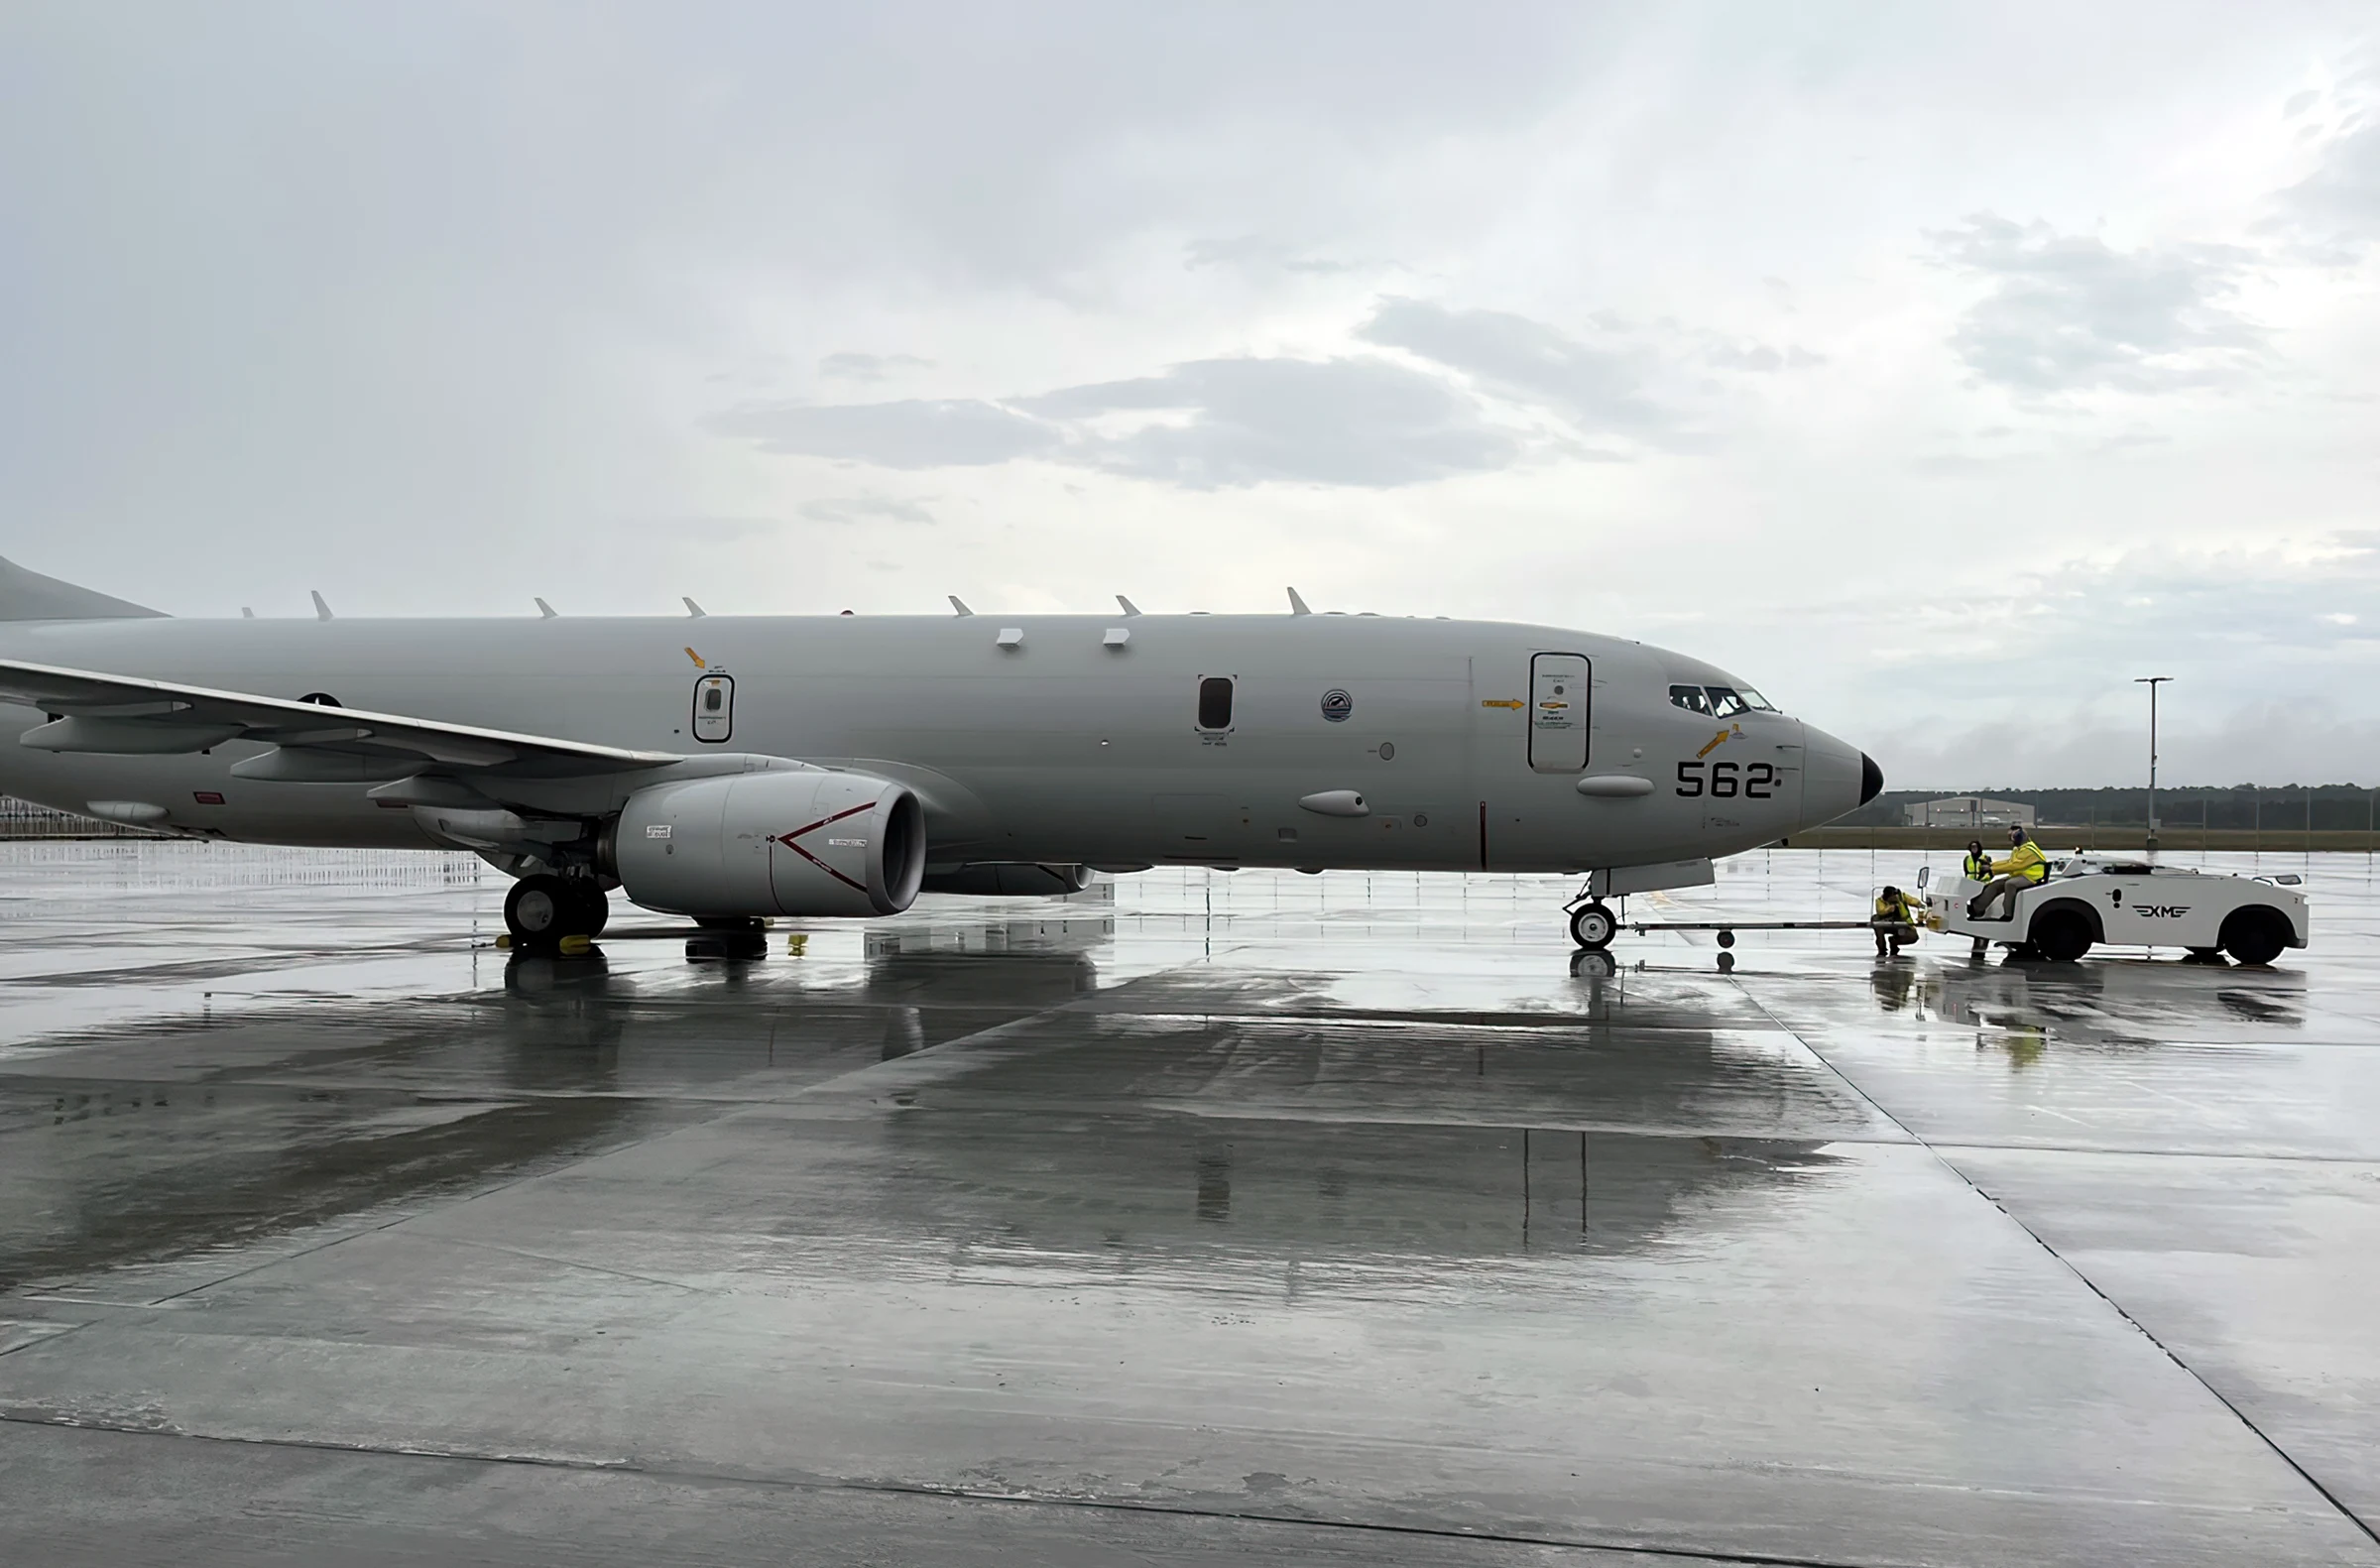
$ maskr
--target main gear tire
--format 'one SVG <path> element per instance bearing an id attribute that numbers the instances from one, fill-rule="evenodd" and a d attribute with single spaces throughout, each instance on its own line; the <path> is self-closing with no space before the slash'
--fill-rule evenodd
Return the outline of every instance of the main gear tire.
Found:
<path id="1" fill-rule="evenodd" d="M 504 919 L 515 946 L 549 949 L 581 922 L 581 905 L 568 882 L 557 876 L 541 873 L 520 878 L 506 894 Z"/>
<path id="2" fill-rule="evenodd" d="M 608 923 L 610 905 L 608 895 L 598 883 L 585 879 L 572 879 L 569 884 L 576 904 L 573 933 L 585 935 L 591 939 L 600 935 Z"/>
<path id="3" fill-rule="evenodd" d="M 1591 951 L 1606 950 L 1615 937 L 1618 929 L 1615 917 L 1607 906 L 1599 902 L 1593 902 L 1576 908 L 1570 916 L 1569 927 L 1572 938 L 1579 947 Z"/>

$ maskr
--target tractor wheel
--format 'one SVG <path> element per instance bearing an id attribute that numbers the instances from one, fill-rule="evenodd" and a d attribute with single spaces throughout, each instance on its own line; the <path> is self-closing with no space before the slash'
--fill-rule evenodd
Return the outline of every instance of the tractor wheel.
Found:
<path id="1" fill-rule="evenodd" d="M 2030 941 L 2047 958 L 2056 962 L 2072 962 L 2083 956 L 2094 943 L 2088 922 L 2082 915 L 2071 909 L 2052 909 L 2032 921 Z"/>
<path id="2" fill-rule="evenodd" d="M 2260 905 L 2236 909 L 2224 920 L 2220 933 L 2221 947 L 2235 960 L 2244 965 L 2269 965 L 2289 943 L 2291 928 L 2286 915 L 2271 906 Z"/>

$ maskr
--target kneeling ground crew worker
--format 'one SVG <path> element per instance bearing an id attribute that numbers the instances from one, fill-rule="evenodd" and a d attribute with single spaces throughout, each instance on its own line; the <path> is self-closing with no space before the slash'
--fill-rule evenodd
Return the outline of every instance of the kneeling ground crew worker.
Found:
<path id="1" fill-rule="evenodd" d="M 2044 881 L 2049 873 L 2047 860 L 2021 825 L 2013 825 L 2009 828 L 2011 849 L 2006 858 L 1992 862 L 1990 869 L 1996 874 L 1993 880 L 1970 901 L 1968 910 L 1969 919 L 1995 918 L 1988 912 L 1995 900 L 2002 904 L 2002 911 L 1996 918 L 2012 919 L 2015 900 L 2019 892 Z"/>
<path id="2" fill-rule="evenodd" d="M 1880 957 L 1918 939 L 1918 916 L 1907 895 L 1897 888 L 1887 885 L 1875 901 L 1870 923 L 1875 935 L 1876 955 Z"/>

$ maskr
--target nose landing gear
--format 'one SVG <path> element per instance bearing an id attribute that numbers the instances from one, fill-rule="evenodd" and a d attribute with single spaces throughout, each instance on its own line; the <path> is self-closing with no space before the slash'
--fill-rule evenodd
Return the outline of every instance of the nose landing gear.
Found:
<path id="1" fill-rule="evenodd" d="M 1577 906 L 1570 914 L 1569 927 L 1573 941 L 1583 949 L 1600 952 L 1607 948 L 1617 934 L 1618 927 L 1616 918 L 1608 907 L 1600 902 L 1591 901 Z"/>

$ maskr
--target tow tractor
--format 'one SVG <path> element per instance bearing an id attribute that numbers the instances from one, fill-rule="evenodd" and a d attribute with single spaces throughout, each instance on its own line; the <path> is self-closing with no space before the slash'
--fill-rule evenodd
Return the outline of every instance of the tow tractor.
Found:
<path id="1" fill-rule="evenodd" d="M 2046 881 L 2018 891 L 2004 918 L 1971 918 L 1966 910 L 1983 885 L 1963 875 L 1928 893 L 1931 868 L 1921 869 L 1917 886 L 1928 902 L 1927 928 L 2032 951 L 2052 961 L 2076 961 L 2097 943 L 2187 948 L 2191 959 L 2206 963 L 2223 954 L 2244 965 L 2267 965 L 2285 949 L 2307 947 L 2310 927 L 2308 901 L 2298 874 L 2252 877 L 2081 853 L 2056 864 Z"/>

